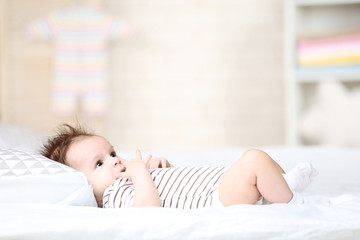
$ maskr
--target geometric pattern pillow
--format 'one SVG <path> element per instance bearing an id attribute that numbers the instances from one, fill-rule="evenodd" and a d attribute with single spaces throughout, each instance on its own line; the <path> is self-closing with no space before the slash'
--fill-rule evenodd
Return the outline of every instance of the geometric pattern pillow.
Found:
<path id="1" fill-rule="evenodd" d="M 43 156 L 20 150 L 10 149 L 0 149 L 0 203 L 44 203 L 89 206 L 97 206 L 91 185 L 84 174 L 67 166 L 49 159 Z"/>
<path id="2" fill-rule="evenodd" d="M 62 173 L 71 172 L 75 172 L 75 170 L 65 165 L 57 163 L 40 155 L 36 155 L 26 152 L 18 150 L 8 149 L 0 149 L 0 178 L 3 176 L 14 177 L 18 177 L 28 175 L 39 175 L 43 174 L 52 175 Z"/>

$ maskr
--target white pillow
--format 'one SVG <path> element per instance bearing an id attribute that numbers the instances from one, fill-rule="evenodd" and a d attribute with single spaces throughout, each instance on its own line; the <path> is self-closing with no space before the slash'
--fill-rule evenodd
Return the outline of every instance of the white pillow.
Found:
<path id="1" fill-rule="evenodd" d="M 7 149 L 16 149 L 23 150 L 31 152 L 36 152 L 38 148 L 47 138 L 46 134 L 42 132 L 34 130 L 24 127 L 16 125 L 10 124 L 6 124 L 0 123 L 0 148 Z"/>
<path id="2" fill-rule="evenodd" d="M 0 203 L 51 203 L 82 206 L 97 206 L 91 185 L 83 173 L 77 171 L 69 167 L 39 155 L 19 150 L 7 149 L 0 149 Z"/>

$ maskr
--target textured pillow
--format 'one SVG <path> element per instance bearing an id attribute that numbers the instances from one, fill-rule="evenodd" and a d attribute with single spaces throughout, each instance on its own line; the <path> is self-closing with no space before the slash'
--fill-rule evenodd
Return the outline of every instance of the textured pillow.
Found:
<path id="1" fill-rule="evenodd" d="M 92 188 L 84 174 L 69 167 L 46 158 L 42 156 L 19 150 L 7 149 L 0 149 L 0 203 L 52 203 L 70 205 L 97 206 L 93 193 Z"/>

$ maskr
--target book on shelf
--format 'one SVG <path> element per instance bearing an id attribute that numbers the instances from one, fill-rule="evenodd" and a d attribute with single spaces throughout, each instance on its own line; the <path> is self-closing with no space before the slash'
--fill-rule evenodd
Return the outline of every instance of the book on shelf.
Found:
<path id="1" fill-rule="evenodd" d="M 312 72 L 316 71 L 320 72 L 327 71 L 341 72 L 348 71 L 358 71 L 360 66 L 360 30 L 355 31 L 316 38 L 311 38 L 299 39 L 296 47 L 298 68 L 302 71 L 308 71 Z"/>

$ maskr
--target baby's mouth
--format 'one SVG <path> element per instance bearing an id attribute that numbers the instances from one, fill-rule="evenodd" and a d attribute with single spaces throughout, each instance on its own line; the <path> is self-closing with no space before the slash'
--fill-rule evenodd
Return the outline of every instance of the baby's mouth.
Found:
<path id="1" fill-rule="evenodd" d="M 120 172 L 125 172 L 126 171 L 126 167 L 124 166 L 120 166 Z"/>

